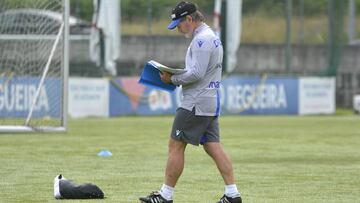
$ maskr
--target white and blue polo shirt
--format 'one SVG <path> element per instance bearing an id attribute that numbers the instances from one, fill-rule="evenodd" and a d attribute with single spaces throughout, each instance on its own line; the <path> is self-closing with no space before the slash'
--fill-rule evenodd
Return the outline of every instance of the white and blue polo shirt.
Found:
<path id="1" fill-rule="evenodd" d="M 186 72 L 182 74 L 172 76 L 171 79 L 173 84 L 178 85 L 182 85 L 183 97 L 180 107 L 181 107 L 190 111 L 195 107 L 195 114 L 203 116 L 218 116 L 220 109 L 220 100 L 219 95 L 221 80 L 223 53 L 223 48 L 219 38 L 207 24 L 204 23 L 197 28 L 196 28 L 193 34 L 193 38 L 188 48 L 185 61 L 185 66 Z"/>

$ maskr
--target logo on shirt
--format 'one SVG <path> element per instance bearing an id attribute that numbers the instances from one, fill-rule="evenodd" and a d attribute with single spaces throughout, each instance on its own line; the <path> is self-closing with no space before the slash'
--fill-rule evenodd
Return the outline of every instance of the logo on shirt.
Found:
<path id="1" fill-rule="evenodd" d="M 211 81 L 208 86 L 208 88 L 216 88 L 216 89 L 220 88 L 220 86 L 221 82 L 219 81 Z"/>
<path id="2" fill-rule="evenodd" d="M 176 136 L 179 136 L 181 132 L 180 130 L 176 130 Z"/>
<path id="3" fill-rule="evenodd" d="M 200 49 L 201 47 L 202 46 L 204 42 L 202 40 L 198 40 L 197 43 L 199 47 Z"/>
<path id="4" fill-rule="evenodd" d="M 223 44 L 221 43 L 220 39 L 217 39 L 213 41 L 214 44 L 216 48 L 220 46 L 221 45 Z"/>

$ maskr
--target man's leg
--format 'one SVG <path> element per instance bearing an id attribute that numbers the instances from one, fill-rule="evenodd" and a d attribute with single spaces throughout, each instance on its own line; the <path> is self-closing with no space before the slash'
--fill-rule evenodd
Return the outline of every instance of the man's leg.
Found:
<path id="1" fill-rule="evenodd" d="M 174 188 L 179 178 L 182 173 L 184 166 L 184 155 L 185 149 L 187 145 L 186 143 L 176 140 L 170 137 L 168 147 L 169 147 L 167 165 L 166 164 L 165 179 L 165 184 Z"/>
<path id="2" fill-rule="evenodd" d="M 235 180 L 234 178 L 232 164 L 230 159 L 224 151 L 222 145 L 218 142 L 206 142 L 203 146 L 208 155 L 212 157 L 212 158 L 216 164 L 219 171 L 223 178 L 225 185 L 228 185 L 235 184 Z"/>
<path id="3" fill-rule="evenodd" d="M 187 145 L 186 143 L 176 140 L 170 137 L 168 146 L 169 148 L 168 154 L 168 158 L 165 173 L 165 182 L 161 188 L 158 192 L 153 193 L 146 197 L 141 197 L 139 198 L 142 202 L 149 203 L 157 202 L 162 203 L 171 203 L 173 202 L 172 198 L 175 186 L 179 178 L 182 173 L 184 166 L 184 152 Z"/>
<path id="4" fill-rule="evenodd" d="M 168 147 L 168 158 L 165 173 L 165 182 L 161 188 L 159 192 L 165 199 L 171 200 L 173 195 L 174 189 L 175 186 L 178 180 L 182 173 L 184 166 L 184 152 L 186 147 L 186 143 L 176 140 L 171 137 L 170 136 Z"/>
<path id="5" fill-rule="evenodd" d="M 216 164 L 218 169 L 222 176 L 225 184 L 225 195 L 217 202 L 220 203 L 229 202 L 232 203 L 240 203 L 242 202 L 240 193 L 238 191 L 234 178 L 232 164 L 230 159 L 224 151 L 222 145 L 218 142 L 207 142 L 204 144 L 204 148 L 208 155 L 212 157 Z"/>
<path id="6" fill-rule="evenodd" d="M 184 132 L 180 129 L 185 129 L 189 121 L 188 118 L 191 117 L 192 112 L 181 108 L 180 107 L 177 111 L 172 128 L 168 145 L 168 156 L 167 163 L 165 171 L 164 183 L 161 188 L 158 192 L 152 193 L 148 196 L 139 198 L 142 202 L 147 203 L 155 203 L 153 202 L 162 203 L 173 203 L 172 197 L 173 199 L 174 188 L 178 180 L 182 173 L 184 166 L 184 154 L 187 144 L 187 143 L 180 141 L 182 133 Z M 172 137 L 174 135 L 175 139 Z"/>

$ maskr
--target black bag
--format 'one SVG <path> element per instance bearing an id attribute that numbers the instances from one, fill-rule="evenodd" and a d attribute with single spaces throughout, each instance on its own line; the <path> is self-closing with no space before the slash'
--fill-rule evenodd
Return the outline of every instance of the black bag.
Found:
<path id="1" fill-rule="evenodd" d="M 74 182 L 65 178 L 60 174 L 61 175 L 56 176 L 54 180 L 54 197 L 57 199 L 102 199 L 104 198 L 104 194 L 102 190 L 97 186 L 93 184 L 89 183 L 81 184 L 77 184 Z"/>

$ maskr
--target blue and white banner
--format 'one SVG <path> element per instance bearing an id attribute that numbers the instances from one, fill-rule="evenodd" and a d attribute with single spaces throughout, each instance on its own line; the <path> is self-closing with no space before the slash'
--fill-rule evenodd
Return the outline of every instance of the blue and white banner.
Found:
<path id="1" fill-rule="evenodd" d="M 256 114 L 262 115 L 281 114 L 330 114 L 335 112 L 335 78 L 323 78 L 317 77 L 307 78 L 285 77 L 243 77 L 233 76 L 223 80 L 220 88 L 220 92 L 221 115 Z M 129 114 L 146 115 L 174 114 L 181 101 L 181 88 L 177 88 L 174 92 L 171 93 L 144 86 L 138 83 L 138 78 L 119 78 L 115 83 L 110 86 L 110 116 L 129 115 Z"/>
<path id="2" fill-rule="evenodd" d="M 298 79 L 294 78 L 279 78 L 275 77 L 271 78 L 249 77 L 231 77 L 224 80 L 221 85 L 221 93 L 220 98 L 221 110 L 221 114 L 298 114 Z M 171 93 L 144 86 L 138 83 L 138 78 L 119 78 L 116 83 L 110 86 L 110 116 L 129 115 L 129 114 L 146 115 L 174 114 L 181 101 L 181 88 L 177 88 L 174 92 Z"/>
<path id="3" fill-rule="evenodd" d="M 234 77 L 236 76 L 225 79 L 222 83 L 222 94 L 221 101 L 222 105 L 221 112 L 223 114 L 297 114 L 298 98 L 298 87 L 296 78 L 287 78 L 273 77 L 269 78 L 263 77 L 264 78 L 256 77 Z"/>
<path id="4" fill-rule="evenodd" d="M 0 117 L 9 117 L 13 118 L 18 117 L 26 117 L 28 114 L 34 99 L 38 85 L 41 79 L 37 77 L 4 77 L 0 79 Z M 44 83 L 44 86 L 41 88 L 39 96 L 33 112 L 33 117 L 36 118 L 48 116 L 56 118 L 60 118 L 61 108 L 61 93 L 60 79 L 56 78 L 47 78 Z"/>
<path id="5" fill-rule="evenodd" d="M 176 97 L 178 90 L 176 90 L 172 93 L 148 87 L 138 83 L 139 78 L 128 78 L 120 78 L 112 82 L 110 86 L 110 116 L 128 115 L 132 114 L 141 115 L 154 115 L 169 114 L 173 114 L 178 106 Z"/>
<path id="6" fill-rule="evenodd" d="M 257 77 L 233 77 L 224 79 L 220 87 L 220 93 L 221 115 L 262 114 L 330 114 L 335 112 L 335 78 L 329 78 Z M 181 88 L 177 88 L 174 92 L 163 91 L 138 84 L 138 78 L 130 77 L 123 77 L 116 80 L 83 78 L 69 78 L 69 114 L 73 117 L 85 117 L 89 116 L 104 117 L 111 117 L 125 115 L 157 115 L 174 114 L 181 102 Z M 2 77 L 0 81 L 0 117 L 27 117 L 40 79 L 33 77 L 14 77 L 10 78 Z M 34 118 L 48 116 L 56 118 L 60 117 L 62 93 L 61 88 L 61 81 L 57 78 L 46 79 L 33 112 Z"/>

